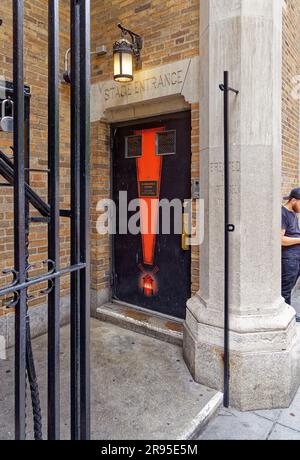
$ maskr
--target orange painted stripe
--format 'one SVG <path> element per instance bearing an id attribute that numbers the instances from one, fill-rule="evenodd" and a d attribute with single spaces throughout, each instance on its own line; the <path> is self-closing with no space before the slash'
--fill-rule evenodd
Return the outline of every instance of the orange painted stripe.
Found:
<path id="1" fill-rule="evenodd" d="M 152 231 L 156 228 L 158 213 L 158 204 L 160 195 L 160 191 L 162 168 L 163 157 L 156 155 L 156 133 L 164 131 L 163 127 L 134 132 L 137 135 L 142 135 L 142 156 L 137 159 L 137 175 L 139 199 L 144 201 L 144 205 L 140 207 L 141 226 L 143 255 L 143 260 L 145 265 L 154 265 L 154 259 L 156 239 L 156 233 Z M 140 184 L 145 181 L 156 182 L 157 184 L 157 192 L 156 196 L 146 197 L 142 196 Z M 153 229 L 150 227 L 153 221 Z"/>

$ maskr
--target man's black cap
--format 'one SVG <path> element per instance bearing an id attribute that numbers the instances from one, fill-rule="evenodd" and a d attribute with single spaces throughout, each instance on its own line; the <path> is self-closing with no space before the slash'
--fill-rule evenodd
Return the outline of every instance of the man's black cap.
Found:
<path id="1" fill-rule="evenodd" d="M 285 200 L 290 200 L 294 198 L 295 199 L 300 200 L 300 188 L 296 188 L 291 191 L 290 195 L 283 198 Z"/>

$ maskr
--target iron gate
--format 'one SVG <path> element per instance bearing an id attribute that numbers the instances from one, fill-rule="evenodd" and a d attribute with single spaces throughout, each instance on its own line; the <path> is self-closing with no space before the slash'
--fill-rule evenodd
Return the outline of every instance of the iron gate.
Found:
<path id="1" fill-rule="evenodd" d="M 48 440 L 60 439 L 60 277 L 70 274 L 71 279 L 70 297 L 71 315 L 71 371 L 70 382 L 71 404 L 71 439 L 90 439 L 90 393 L 89 344 L 90 290 L 89 227 L 90 100 L 90 0 L 71 0 L 71 49 L 72 54 L 71 89 L 71 210 L 59 210 L 59 88 L 60 84 L 59 51 L 59 0 L 49 0 L 48 92 L 48 195 L 47 204 L 31 189 L 29 182 L 30 167 L 26 154 L 26 141 L 24 75 L 24 0 L 13 0 L 13 72 L 14 132 L 13 161 L 0 151 L 0 173 L 14 189 L 14 267 L 7 270 L 13 278 L 11 283 L 0 289 L 0 297 L 9 294 L 15 296 L 11 305 L 15 307 L 15 436 L 17 440 L 25 439 L 26 417 L 26 373 L 29 382 L 34 406 L 35 438 L 42 439 L 40 405 L 30 340 L 30 328 L 28 310 L 28 288 L 48 281 L 48 289 L 44 292 L 48 299 Z M 48 222 L 48 258 L 44 263 L 48 268 L 48 272 L 42 276 L 30 277 L 28 235 L 30 228 L 36 221 Z M 68 268 L 60 269 L 59 216 L 69 217 L 71 225 L 71 264 Z M 42 214 L 39 219 L 29 219 L 29 202 Z"/>

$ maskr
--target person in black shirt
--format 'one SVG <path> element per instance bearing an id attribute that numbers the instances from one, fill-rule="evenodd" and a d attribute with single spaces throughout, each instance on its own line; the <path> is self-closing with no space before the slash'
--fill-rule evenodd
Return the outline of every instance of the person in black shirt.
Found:
<path id="1" fill-rule="evenodd" d="M 291 295 L 300 275 L 300 231 L 297 213 L 300 213 L 300 188 L 293 189 L 289 196 L 284 198 L 288 202 L 282 208 L 282 228 L 281 233 L 282 255 L 282 294 L 287 304 L 291 305 Z M 300 317 L 296 314 L 296 321 L 300 323 Z"/>

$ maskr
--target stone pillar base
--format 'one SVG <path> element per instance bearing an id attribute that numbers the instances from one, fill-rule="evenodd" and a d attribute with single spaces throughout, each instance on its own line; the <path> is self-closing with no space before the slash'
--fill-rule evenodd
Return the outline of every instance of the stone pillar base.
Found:
<path id="1" fill-rule="evenodd" d="M 91 291 L 91 317 L 96 318 L 98 318 L 97 308 L 98 308 L 106 303 L 110 301 L 111 296 L 111 292 L 109 288 L 102 289 L 97 291 L 96 289 L 92 288 Z"/>
<path id="2" fill-rule="evenodd" d="M 231 315 L 230 350 L 230 405 L 242 411 L 281 408 L 288 408 L 300 384 L 300 327 L 295 325 L 294 310 L 279 300 L 280 313 L 262 317 L 247 316 L 241 317 Z M 199 297 L 195 296 L 188 302 L 187 316 L 184 328 L 184 339 L 183 348 L 185 361 L 196 382 L 200 383 L 223 392 L 223 324 L 216 325 L 216 318 L 220 316 L 220 312 L 215 311 L 215 319 L 206 317 L 208 310 Z M 209 314 L 214 313 L 210 307 Z"/>
<path id="3" fill-rule="evenodd" d="M 6 344 L 5 337 L 1 335 L 0 336 L 0 360 L 5 360 L 6 358 Z"/>

